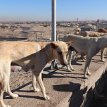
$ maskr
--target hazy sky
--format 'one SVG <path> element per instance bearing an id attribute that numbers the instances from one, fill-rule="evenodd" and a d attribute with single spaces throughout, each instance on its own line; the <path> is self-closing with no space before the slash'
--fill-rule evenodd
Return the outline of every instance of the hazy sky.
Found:
<path id="1" fill-rule="evenodd" d="M 0 0 L 0 22 L 1 20 L 6 21 L 12 21 L 14 20 L 18 21 L 23 20 L 40 21 L 46 21 L 51 20 L 51 0 Z M 57 2 L 57 20 L 76 20 L 77 16 L 80 20 L 90 20 L 95 19 L 93 20 L 100 19 L 107 19 L 107 0 L 56 0 Z"/>

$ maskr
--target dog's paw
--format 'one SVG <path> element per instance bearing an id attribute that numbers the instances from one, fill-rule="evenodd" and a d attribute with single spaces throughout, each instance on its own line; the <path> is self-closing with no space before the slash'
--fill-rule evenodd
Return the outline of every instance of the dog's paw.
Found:
<path id="1" fill-rule="evenodd" d="M 69 67 L 68 65 L 67 70 L 70 72 L 74 71 L 74 68 L 70 66 Z"/>
<path id="2" fill-rule="evenodd" d="M 105 62 L 105 59 L 101 59 L 102 62 Z"/>
<path id="3" fill-rule="evenodd" d="M 72 67 L 69 68 L 73 71 L 74 71 L 76 70 Z"/>
<path id="4" fill-rule="evenodd" d="M 50 98 L 47 94 L 46 96 L 44 96 L 45 101 L 46 100 L 50 100 Z"/>
<path id="5" fill-rule="evenodd" d="M 1 107 L 12 107 L 9 105 L 4 105 Z"/>
<path id="6" fill-rule="evenodd" d="M 14 94 L 13 93 L 12 98 L 16 98 L 20 95 L 17 94 Z"/>
<path id="7" fill-rule="evenodd" d="M 68 72 L 72 72 L 72 70 L 71 69 L 67 69 Z"/>
<path id="8" fill-rule="evenodd" d="M 84 75 L 84 79 L 88 79 L 88 75 Z"/>
<path id="9" fill-rule="evenodd" d="M 38 88 L 34 88 L 34 92 L 39 92 L 41 90 Z"/>
<path id="10" fill-rule="evenodd" d="M 88 70 L 87 75 L 89 75 L 90 77 L 91 74 Z"/>
<path id="11" fill-rule="evenodd" d="M 6 105 L 6 107 L 12 107 L 10 105 Z"/>

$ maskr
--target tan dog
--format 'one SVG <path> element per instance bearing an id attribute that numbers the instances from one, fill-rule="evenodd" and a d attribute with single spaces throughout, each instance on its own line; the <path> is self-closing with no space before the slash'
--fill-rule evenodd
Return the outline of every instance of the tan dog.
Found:
<path id="1" fill-rule="evenodd" d="M 85 37 L 74 35 L 68 35 L 70 36 L 66 36 L 62 39 L 67 42 L 73 42 L 71 44 L 72 48 L 73 46 L 77 51 L 78 52 L 82 54 L 85 54 L 86 56 L 86 61 L 84 69 L 84 78 L 87 78 L 87 74 L 90 75 L 92 74 L 89 72 L 89 67 L 91 60 L 94 55 L 97 55 L 95 54 L 99 52 L 99 50 L 100 50 L 106 47 L 107 47 L 107 36 L 106 35 L 101 37 Z"/>
<path id="2" fill-rule="evenodd" d="M 68 47 L 66 43 L 62 42 L 55 42 L 51 43 L 50 42 L 47 46 L 46 44 L 46 47 L 35 53 L 26 57 L 21 59 L 21 60 L 16 61 L 14 62 L 22 66 L 22 69 L 23 67 L 25 71 L 28 71 L 30 69 L 32 70 L 33 76 L 33 86 L 34 90 L 39 91 L 39 90 L 36 86 L 36 80 L 37 80 L 40 86 L 41 90 L 43 94 L 43 97 L 46 99 L 50 99 L 46 94 L 45 88 L 43 83 L 42 80 L 42 73 L 43 69 L 47 63 L 54 59 L 58 59 L 62 65 L 67 65 L 67 61 L 66 56 L 68 51 Z M 26 64 L 26 61 L 28 61 L 30 62 Z"/>
<path id="3" fill-rule="evenodd" d="M 6 92 L 11 96 L 14 98 L 15 98 L 19 96 L 17 94 L 13 94 L 10 89 L 9 83 L 10 77 L 10 66 L 13 61 L 16 60 L 20 59 L 27 56 L 40 50 L 41 48 L 40 44 L 33 42 L 0 42 L 0 90 L 1 88 L 0 93 L 0 103 L 1 107 L 9 107 L 9 106 L 4 104 L 3 99 L 3 93 Z"/>
<path id="4" fill-rule="evenodd" d="M 1 107 L 11 107 L 9 106 L 4 104 L 3 97 L 3 93 L 5 92 L 10 93 L 8 94 L 14 98 L 18 97 L 18 95 L 17 94 L 13 94 L 10 89 L 9 83 L 10 77 L 10 67 L 11 63 L 17 60 L 21 60 L 20 59 L 27 56 L 31 54 L 39 51 L 40 50 L 41 50 L 42 45 L 44 48 L 45 44 L 46 43 L 42 43 L 38 44 L 40 43 L 30 42 L 1 42 L 0 45 L 0 90 L 1 88 L 0 93 L 0 103 Z M 56 56 L 54 55 L 60 55 L 58 56 L 60 59 L 60 56 L 63 55 L 64 51 L 64 48 L 61 48 L 62 44 L 63 46 L 64 44 L 67 49 L 67 45 L 65 43 L 61 42 L 61 43 L 58 44 L 60 45 L 55 45 L 55 47 L 60 47 L 55 49 L 58 51 L 59 49 L 59 52 L 61 55 L 53 53 L 52 55 Z M 36 80 L 35 82 L 35 78 L 33 75 L 33 84 L 35 84 Z M 38 91 L 36 87 L 35 89 L 35 85 L 33 85 L 36 92 L 37 91 Z M 26 64 L 29 63 L 30 60 L 26 62 Z M 44 95 L 45 98 L 48 99 L 47 96 Z M 61 56 L 61 58 L 60 60 L 62 61 L 63 60 Z M 60 48 L 62 53 L 62 54 L 60 52 Z M 45 59 L 46 61 L 48 56 Z M 51 51 L 54 52 L 54 50 Z M 66 48 L 65 51 L 67 50 Z M 64 60 L 66 60 L 65 58 Z M 42 59 L 43 61 L 43 58 Z"/>

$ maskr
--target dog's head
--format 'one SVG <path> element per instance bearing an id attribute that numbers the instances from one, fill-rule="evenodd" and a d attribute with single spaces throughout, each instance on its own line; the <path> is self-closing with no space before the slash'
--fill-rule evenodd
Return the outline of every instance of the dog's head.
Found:
<path id="1" fill-rule="evenodd" d="M 59 41 L 57 42 L 52 42 L 51 44 L 53 55 L 54 58 L 59 60 L 62 65 L 67 65 L 67 61 L 66 57 L 68 52 L 68 46 L 65 42 Z"/>

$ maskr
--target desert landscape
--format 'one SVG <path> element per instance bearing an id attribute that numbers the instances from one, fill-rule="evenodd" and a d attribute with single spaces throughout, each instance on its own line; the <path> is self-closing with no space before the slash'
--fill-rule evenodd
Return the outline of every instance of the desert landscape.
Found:
<path id="1" fill-rule="evenodd" d="M 34 41 L 44 41 L 48 40 L 47 41 L 51 40 L 51 22 L 1 22 L 0 25 L 0 38 L 1 40 L 7 38 L 13 38 L 15 39 L 16 37 L 18 41 L 18 38 L 26 39 Z M 59 39 L 65 35 L 68 34 L 73 34 L 79 29 L 81 29 L 81 31 L 96 31 L 98 30 L 97 26 L 97 22 L 95 21 L 82 21 L 78 22 L 76 21 L 68 22 L 64 21 L 66 22 L 57 22 L 57 29 L 56 33 L 57 35 L 57 39 Z M 99 24 L 99 29 L 102 28 L 107 28 L 107 22 L 105 21 L 101 21 Z"/>

